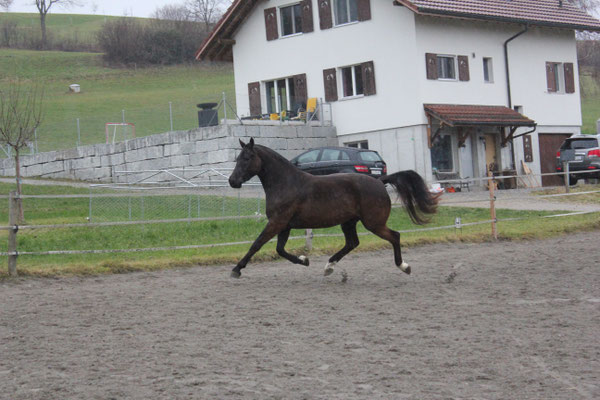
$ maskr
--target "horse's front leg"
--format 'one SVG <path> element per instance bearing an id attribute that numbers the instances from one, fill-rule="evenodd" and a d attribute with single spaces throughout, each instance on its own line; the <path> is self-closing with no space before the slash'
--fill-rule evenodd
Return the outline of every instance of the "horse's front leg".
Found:
<path id="1" fill-rule="evenodd" d="M 261 247 L 281 231 L 284 229 L 285 225 L 281 227 L 281 224 L 276 224 L 269 221 L 264 229 L 251 246 L 249 250 L 246 254 L 238 263 L 233 269 L 231 273 L 231 277 L 235 278 L 239 278 L 241 275 L 241 269 L 245 268 L 248 262 L 255 253 L 259 251 Z"/>

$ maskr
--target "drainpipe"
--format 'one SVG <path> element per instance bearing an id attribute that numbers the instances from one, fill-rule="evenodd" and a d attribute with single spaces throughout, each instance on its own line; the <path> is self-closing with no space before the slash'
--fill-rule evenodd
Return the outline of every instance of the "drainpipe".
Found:
<path id="1" fill-rule="evenodd" d="M 510 84 L 510 70 L 509 66 L 508 47 L 508 43 L 520 36 L 528 31 L 528 24 L 525 24 L 524 29 L 511 37 L 504 42 L 504 53 L 505 63 L 506 75 L 507 85 L 508 103 L 508 107 L 512 109 L 511 85 Z"/>
<path id="2" fill-rule="evenodd" d="M 528 24 L 525 24 L 523 30 L 517 33 L 505 41 L 503 45 L 504 49 L 505 68 L 506 76 L 507 91 L 508 103 L 508 107 L 512 109 L 513 108 L 511 91 L 510 76 L 509 60 L 508 53 L 508 44 L 513 40 L 522 35 L 528 31 Z M 511 153 L 514 170 L 518 171 L 516 163 L 516 159 L 514 147 L 514 139 L 511 138 Z"/>

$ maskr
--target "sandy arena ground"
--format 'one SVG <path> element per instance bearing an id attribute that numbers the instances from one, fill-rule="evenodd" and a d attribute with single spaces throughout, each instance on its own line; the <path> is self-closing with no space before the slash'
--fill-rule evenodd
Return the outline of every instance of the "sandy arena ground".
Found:
<path id="1" fill-rule="evenodd" d="M 456 244 L 417 247 L 405 251 L 405 259 L 413 265 L 411 277 L 392 267 L 392 250 L 349 254 L 328 279 L 321 276 L 326 257 L 316 257 L 308 268 L 281 261 L 248 265 L 241 280 L 229 279 L 230 266 L 204 267 L 91 278 L 21 279 L 0 283 L 0 399 L 425 399 L 600 399 L 600 231 L 596 231 L 547 240 L 516 243 Z"/>

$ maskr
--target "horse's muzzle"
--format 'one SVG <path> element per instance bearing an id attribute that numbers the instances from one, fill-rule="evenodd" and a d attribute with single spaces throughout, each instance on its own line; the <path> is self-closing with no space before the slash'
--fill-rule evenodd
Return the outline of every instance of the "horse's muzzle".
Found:
<path id="1" fill-rule="evenodd" d="M 229 183 L 232 188 L 236 188 L 237 189 L 241 188 L 242 184 L 242 182 L 237 180 L 233 179 L 230 176 L 229 180 Z"/>

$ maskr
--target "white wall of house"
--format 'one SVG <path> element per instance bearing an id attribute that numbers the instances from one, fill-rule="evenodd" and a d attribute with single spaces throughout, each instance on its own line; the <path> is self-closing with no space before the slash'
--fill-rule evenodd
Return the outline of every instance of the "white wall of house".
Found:
<path id="1" fill-rule="evenodd" d="M 337 129 L 340 144 L 363 139 L 369 140 L 369 147 L 380 152 L 387 162 L 390 171 L 412 168 L 427 177 L 431 176 L 431 164 L 426 138 L 426 117 L 422 107 L 424 103 L 508 105 L 503 47 L 504 41 L 522 29 L 522 25 L 514 24 L 418 16 L 403 7 L 393 6 L 391 1 L 371 1 L 371 20 L 320 30 L 317 3 L 313 2 L 314 32 L 286 37 L 271 41 L 266 40 L 264 9 L 295 4 L 287 0 L 272 0 L 259 3 L 234 36 L 236 43 L 233 47 L 237 109 L 240 116 L 249 115 L 248 82 L 263 82 L 306 73 L 308 97 L 324 98 L 323 69 L 374 61 L 377 95 L 338 100 L 332 103 L 333 122 Z M 531 27 L 529 31 L 509 44 L 512 95 L 513 105 L 523 106 L 523 113 L 538 123 L 538 131 L 577 133 L 581 122 L 581 109 L 578 85 L 574 94 L 547 93 L 545 61 L 577 63 L 574 33 L 572 31 Z M 453 81 L 428 80 L 426 75 L 425 53 L 469 56 L 470 81 Z M 473 135 L 455 155 L 456 170 L 465 176 L 479 176 L 485 164 L 484 150 L 477 136 Z M 483 57 L 491 57 L 493 61 L 493 83 L 485 83 L 483 77 Z M 540 171 L 537 135 L 533 134 L 534 162 L 529 165 L 536 172 Z M 515 140 L 518 166 L 522 157 L 521 140 Z M 508 150 L 502 149 L 502 167 L 512 158 Z M 264 85 L 260 90 L 263 98 L 263 112 L 266 112 Z M 577 67 L 574 67 L 575 82 L 578 82 Z"/>

